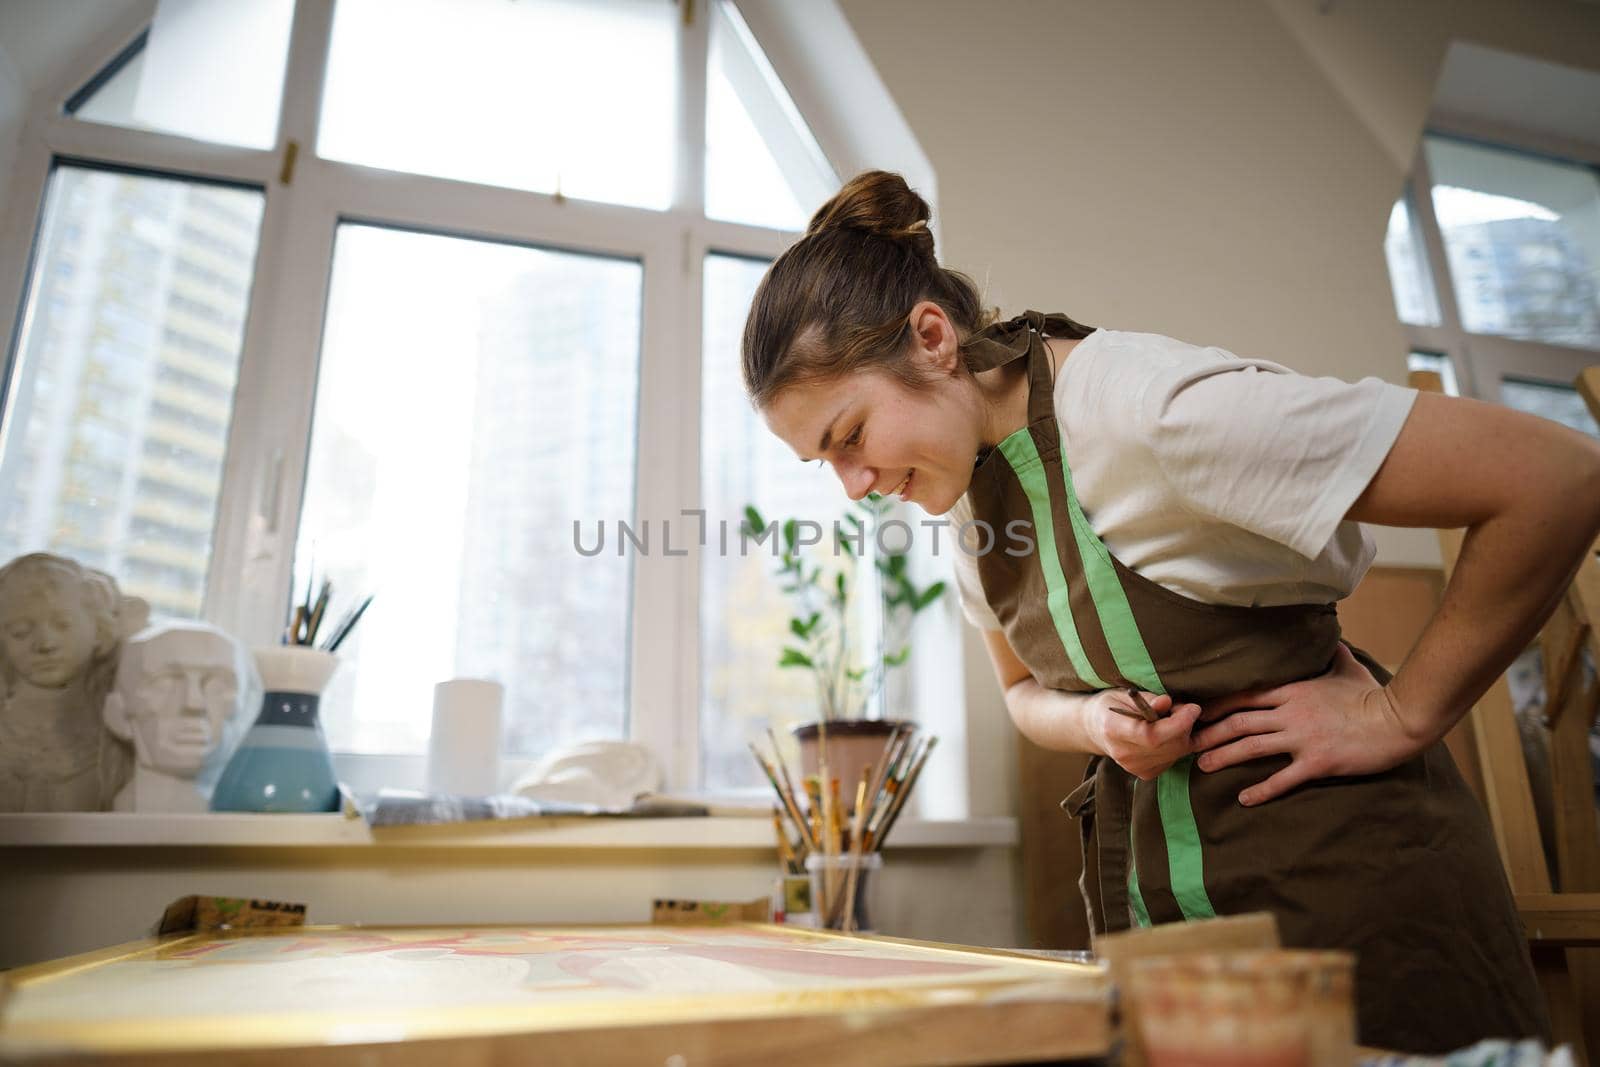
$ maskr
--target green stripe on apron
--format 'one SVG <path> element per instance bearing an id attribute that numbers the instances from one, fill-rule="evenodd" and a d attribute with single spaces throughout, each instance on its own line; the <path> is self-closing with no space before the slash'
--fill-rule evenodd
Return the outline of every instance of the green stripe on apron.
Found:
<path id="1" fill-rule="evenodd" d="M 1152 926 L 1140 889 L 1137 873 L 1135 835 L 1131 819 L 1129 824 L 1128 875 L 1128 893 L 1133 925 L 1142 928 Z M 1133 789 L 1137 791 L 1137 781 Z"/>
<path id="2" fill-rule="evenodd" d="M 1085 580 L 1118 671 L 1125 678 L 1149 692 L 1165 693 L 1107 548 L 1090 525 L 1076 496 L 1069 467 L 1063 456 L 1061 468 L 1074 535 L 1084 567 Z M 1213 917 L 1215 913 L 1204 886 L 1201 843 L 1189 798 L 1189 779 L 1194 757 L 1186 757 L 1156 778 L 1157 800 L 1165 839 L 1171 888 L 1185 920 Z M 1130 900 L 1136 921 L 1149 925 L 1148 915 L 1138 888 L 1136 859 L 1130 862 Z"/>
<path id="3" fill-rule="evenodd" d="M 1020 482 L 1029 501 L 1038 541 L 1037 551 L 1047 586 L 1047 606 L 1057 632 L 1075 673 L 1088 684 L 1097 689 L 1111 688 L 1095 672 L 1088 660 L 1071 613 L 1070 595 L 1055 542 L 1055 533 L 1050 504 L 1049 487 L 1042 462 L 1028 428 L 1024 427 L 1009 436 L 998 445 Z"/>
<path id="4" fill-rule="evenodd" d="M 1122 676 L 1146 691 L 1159 694 L 1166 693 L 1143 640 L 1108 550 L 1090 525 L 1077 499 L 1068 463 L 1063 455 L 1061 467 L 1071 522 L 1085 574 L 1085 578 L 1113 658 Z"/>
<path id="5" fill-rule="evenodd" d="M 1156 778 L 1157 800 L 1168 853 L 1170 882 L 1173 893 L 1186 920 L 1214 917 L 1215 913 L 1204 885 L 1202 848 L 1189 797 L 1189 779 L 1195 756 L 1186 756 Z"/>

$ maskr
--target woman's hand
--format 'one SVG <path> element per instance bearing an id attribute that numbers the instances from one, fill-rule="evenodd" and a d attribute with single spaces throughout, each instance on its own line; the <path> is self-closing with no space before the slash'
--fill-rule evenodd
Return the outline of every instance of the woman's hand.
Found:
<path id="1" fill-rule="evenodd" d="M 1202 710 L 1198 704 L 1181 704 L 1174 709 L 1172 697 L 1168 695 L 1142 694 L 1154 712 L 1166 716 L 1150 723 L 1143 720 L 1133 700 L 1125 690 L 1108 689 L 1089 697 L 1089 728 L 1099 749 L 1125 770 L 1142 780 L 1153 779 L 1191 751 L 1190 732 Z"/>
<path id="2" fill-rule="evenodd" d="M 1260 783 L 1241 792 L 1239 802 L 1248 806 L 1270 801 L 1311 780 L 1325 777 L 1373 774 L 1388 770 L 1421 751 L 1436 738 L 1408 727 L 1391 692 L 1380 684 L 1343 644 L 1338 645 L 1333 666 L 1322 676 L 1271 689 L 1242 692 L 1207 704 L 1200 718 L 1204 724 L 1193 736 L 1193 751 L 1202 753 L 1196 765 L 1206 773 L 1270 755 L 1289 754 L 1292 762 Z"/>

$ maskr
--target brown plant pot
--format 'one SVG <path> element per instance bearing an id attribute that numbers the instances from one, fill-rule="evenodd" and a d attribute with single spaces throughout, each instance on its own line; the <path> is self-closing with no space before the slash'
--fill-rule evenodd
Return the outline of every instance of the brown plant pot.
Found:
<path id="1" fill-rule="evenodd" d="M 800 724 L 791 730 L 799 745 L 802 774 L 807 777 L 817 775 L 821 759 L 823 725 L 826 727 L 826 746 L 829 775 L 839 781 L 842 804 L 845 816 L 853 816 L 856 789 L 865 768 L 872 767 L 876 774 L 880 769 L 875 765 L 883 756 L 885 747 L 897 727 L 912 728 L 914 724 L 901 720 L 844 719 Z"/>

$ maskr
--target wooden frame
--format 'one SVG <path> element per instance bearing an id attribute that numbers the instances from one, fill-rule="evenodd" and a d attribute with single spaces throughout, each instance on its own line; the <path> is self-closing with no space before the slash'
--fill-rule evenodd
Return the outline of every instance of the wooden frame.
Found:
<path id="1" fill-rule="evenodd" d="M 1100 967 L 1039 959 L 1006 952 L 752 923 L 727 926 L 437 927 L 303 927 L 195 934 L 137 942 L 7 973 L 0 984 L 0 1058 L 48 1052 L 43 1062 L 230 1064 L 279 1063 L 291 1056 L 300 1066 L 540 1062 L 625 1063 L 666 1062 L 675 1055 L 695 1064 L 788 1064 L 873 1065 L 1013 1062 L 1104 1055 L 1111 1044 L 1109 979 Z M 172 961 L 175 975 L 194 971 L 199 954 L 262 938 L 295 942 L 268 958 L 244 948 L 223 966 L 264 968 L 243 978 L 252 989 L 271 990 L 294 952 L 346 961 L 424 947 L 461 959 L 483 955 L 548 960 L 550 952 L 611 953 L 613 961 L 644 948 L 689 947 L 681 959 L 737 960 L 741 940 L 766 959 L 793 950 L 796 960 L 863 960 L 868 976 L 751 990 L 664 993 L 608 988 L 596 995 L 562 989 L 541 1003 L 518 979 L 505 984 L 517 1002 L 410 1005 L 357 1005 L 343 1011 L 257 1010 L 194 1012 L 186 1002 L 166 1018 L 30 1020 L 29 989 L 72 980 L 104 991 L 107 966 L 145 964 L 127 976 L 132 984 L 151 981 L 153 961 Z M 439 934 L 487 936 L 483 946 L 513 942 L 508 949 L 441 949 Z"/>

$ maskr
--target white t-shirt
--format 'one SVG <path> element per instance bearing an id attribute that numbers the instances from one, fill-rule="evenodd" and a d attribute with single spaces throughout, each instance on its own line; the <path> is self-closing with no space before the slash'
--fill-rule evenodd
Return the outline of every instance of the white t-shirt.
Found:
<path id="1" fill-rule="evenodd" d="M 1333 602 L 1351 593 L 1371 563 L 1375 547 L 1362 525 L 1342 519 L 1380 467 L 1408 415 L 1417 392 L 1371 377 L 1355 383 L 1302 376 L 1280 365 L 1153 334 L 1098 330 L 1075 347 L 1059 372 L 1053 396 L 1066 456 L 1079 502 L 1098 536 L 1121 563 L 1165 587 L 1202 602 L 1246 606 Z M 952 556 L 963 610 L 970 622 L 983 629 L 1001 628 L 983 597 L 975 558 L 960 549 L 941 548 Z M 953 529 L 973 518 L 965 496 L 947 516 Z"/>

